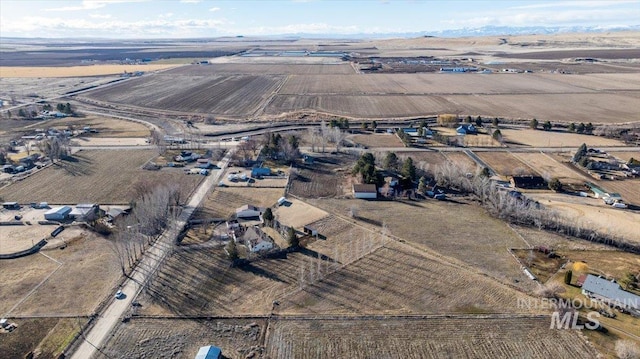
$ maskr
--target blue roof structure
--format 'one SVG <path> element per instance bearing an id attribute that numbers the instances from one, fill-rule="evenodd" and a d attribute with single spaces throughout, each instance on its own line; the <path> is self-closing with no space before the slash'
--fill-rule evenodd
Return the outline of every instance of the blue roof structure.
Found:
<path id="1" fill-rule="evenodd" d="M 218 359 L 221 357 L 222 353 L 221 349 L 217 347 L 213 346 L 208 346 L 200 347 L 200 348 L 195 358 L 196 359 Z"/>

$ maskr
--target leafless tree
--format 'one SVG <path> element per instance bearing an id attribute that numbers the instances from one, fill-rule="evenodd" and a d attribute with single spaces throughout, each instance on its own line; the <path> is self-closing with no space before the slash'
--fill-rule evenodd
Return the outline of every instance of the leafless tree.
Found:
<path id="1" fill-rule="evenodd" d="M 325 148 L 329 138 L 329 129 L 331 129 L 327 126 L 325 121 L 324 120 L 321 122 L 320 131 L 320 136 L 322 148 L 322 153 L 326 152 L 325 151 Z"/>
<path id="2" fill-rule="evenodd" d="M 67 156 L 70 154 L 69 138 L 65 136 L 58 136 L 56 137 L 52 137 L 42 140 L 38 143 L 38 147 L 42 153 L 49 157 L 52 161 L 58 160 Z"/>
<path id="3" fill-rule="evenodd" d="M 337 153 L 338 153 L 343 142 L 346 137 L 346 133 L 341 130 L 340 128 L 336 127 L 328 129 L 328 133 L 329 141 L 335 144 L 336 152 Z"/>
<path id="4" fill-rule="evenodd" d="M 640 348 L 637 344 L 630 340 L 618 340 L 615 345 L 616 355 L 621 359 L 636 359 L 640 358 Z"/>

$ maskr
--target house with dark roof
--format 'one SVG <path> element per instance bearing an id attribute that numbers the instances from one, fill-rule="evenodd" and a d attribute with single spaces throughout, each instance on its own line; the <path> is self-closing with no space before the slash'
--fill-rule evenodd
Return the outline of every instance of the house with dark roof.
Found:
<path id="1" fill-rule="evenodd" d="M 582 285 L 582 294 L 590 298 L 599 300 L 607 304 L 627 311 L 636 316 L 640 316 L 640 296 L 623 290 L 617 282 L 589 274 Z"/>
<path id="2" fill-rule="evenodd" d="M 516 188 L 527 189 L 538 189 L 547 187 L 547 183 L 542 176 L 538 176 L 528 175 L 526 176 L 512 176 L 510 182 L 512 186 Z"/>
<path id="3" fill-rule="evenodd" d="M 477 130 L 475 126 L 472 124 L 463 124 L 456 129 L 456 133 L 459 135 L 476 134 L 477 134 Z"/>
<path id="4" fill-rule="evenodd" d="M 365 199 L 377 199 L 377 188 L 375 184 L 353 184 L 353 190 L 354 198 Z"/>

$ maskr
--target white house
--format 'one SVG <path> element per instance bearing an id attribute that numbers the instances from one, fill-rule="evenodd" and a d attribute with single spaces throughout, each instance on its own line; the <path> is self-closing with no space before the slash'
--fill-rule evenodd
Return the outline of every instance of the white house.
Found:
<path id="1" fill-rule="evenodd" d="M 587 296 L 604 302 L 610 305 L 624 309 L 636 315 L 640 315 L 640 296 L 634 294 L 623 290 L 616 282 L 607 280 L 598 276 L 588 275 L 582 286 L 582 293 Z"/>
<path id="2" fill-rule="evenodd" d="M 354 198 L 365 199 L 376 199 L 377 197 L 377 189 L 375 184 L 354 184 L 353 186 L 353 190 Z"/>
<path id="3" fill-rule="evenodd" d="M 69 215 L 72 210 L 73 209 L 69 206 L 64 206 L 60 207 L 56 207 L 51 209 L 46 212 L 45 211 L 44 218 L 47 220 L 58 221 L 65 220 Z"/>
<path id="4" fill-rule="evenodd" d="M 258 217 L 261 215 L 261 211 L 258 207 L 251 205 L 246 205 L 244 206 L 236 209 L 236 217 L 239 218 L 253 218 Z"/>
<path id="5" fill-rule="evenodd" d="M 242 239 L 251 252 L 257 252 L 272 249 L 274 245 L 268 236 L 257 227 L 249 227 L 242 236 Z"/>

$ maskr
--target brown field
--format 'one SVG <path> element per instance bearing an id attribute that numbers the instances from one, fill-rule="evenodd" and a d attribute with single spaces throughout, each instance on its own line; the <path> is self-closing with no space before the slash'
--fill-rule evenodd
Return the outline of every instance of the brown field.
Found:
<path id="1" fill-rule="evenodd" d="M 587 250 L 592 250 L 603 251 L 612 250 L 614 249 L 610 246 L 587 241 L 568 236 L 559 235 L 559 234 L 528 227 L 522 227 L 513 225 L 512 227 L 531 247 L 540 246 L 545 246 L 557 250 L 574 250 L 578 251 Z"/>
<path id="2" fill-rule="evenodd" d="M 287 200 L 287 204 L 280 206 L 274 211 L 274 215 L 278 220 L 278 221 L 287 226 L 291 226 L 299 230 L 301 230 L 303 226 L 322 219 L 329 215 L 328 213 L 322 210 L 309 205 L 301 201 L 292 198 Z"/>
<path id="3" fill-rule="evenodd" d="M 501 129 L 502 135 L 506 141 L 517 144 L 534 147 L 574 147 L 577 149 L 583 142 L 590 148 L 600 146 L 625 146 L 624 143 L 614 139 L 610 139 L 602 137 L 589 135 L 583 135 L 569 132 L 533 130 L 529 129 Z M 581 121 L 573 121 L 577 123 Z"/>
<path id="4" fill-rule="evenodd" d="M 296 289 L 299 284 L 301 268 L 316 268 L 321 260 L 315 255 L 308 252 L 287 253 L 286 258 L 258 260 L 244 266 L 231 268 L 229 260 L 221 245 L 217 247 L 203 248 L 179 248 L 166 260 L 158 274 L 152 281 L 149 288 L 140 300 L 143 304 L 141 314 L 184 315 L 214 315 L 267 314 L 271 310 L 273 300 Z"/>
<path id="5" fill-rule="evenodd" d="M 15 322 L 19 328 L 10 333 L 6 334 L 0 334 L 0 350 L 5 358 L 26 358 L 29 352 L 38 353 L 38 358 L 57 358 L 77 332 L 79 326 L 86 324 L 86 319 L 76 318 L 52 318 L 16 319 L 11 319 L 10 322 Z"/>
<path id="6" fill-rule="evenodd" d="M 490 167 L 499 174 L 503 176 L 524 175 L 535 175 L 537 174 L 533 169 L 510 153 L 506 152 L 475 152 L 476 155 Z"/>
<path id="7" fill-rule="evenodd" d="M 284 190 L 281 188 L 249 188 L 227 187 L 217 187 L 204 201 L 202 206 L 198 211 L 197 217 L 216 218 L 227 218 L 235 213 L 236 208 L 242 207 L 243 205 L 250 204 L 261 207 L 270 207 L 276 204 L 278 199 L 284 195 Z"/>
<path id="8" fill-rule="evenodd" d="M 492 217 L 482 209 L 474 205 L 434 201 L 408 202 L 400 202 L 327 199 L 317 201 L 319 206 L 331 212 L 346 214 L 353 205 L 357 208 L 359 217 L 370 223 L 386 224 L 391 234 L 417 246 L 430 249 L 463 262 L 506 283 L 514 283 L 514 279 L 519 280 L 521 285 L 527 288 L 532 284 L 519 268 L 518 264 L 508 252 L 508 248 L 521 248 L 526 245 L 508 225 L 501 221 Z"/>
<path id="9" fill-rule="evenodd" d="M 141 71 L 145 72 L 161 70 L 171 68 L 177 66 L 174 64 L 151 64 L 147 65 L 99 65 L 77 66 L 55 67 L 0 67 L 0 77 L 7 78 L 36 78 L 59 77 L 71 77 L 94 76 L 120 74 L 127 72 L 132 72 Z"/>
<path id="10" fill-rule="evenodd" d="M 551 178 L 556 177 L 563 183 L 567 183 L 584 184 L 585 181 L 591 180 L 587 177 L 559 162 L 549 155 L 542 153 L 510 153 L 514 156 L 534 169 L 542 176 L 546 178 Z"/>
<path id="11" fill-rule="evenodd" d="M 225 358 L 234 359 L 243 359 L 251 352 L 251 348 L 260 344 L 260 335 L 266 325 L 265 320 L 250 320 L 246 319 L 220 320 L 158 319 L 134 318 L 129 322 L 118 326 L 114 334 L 106 344 L 105 353 L 110 358 L 160 358 L 164 357 L 179 358 L 194 358 L 200 346 L 213 345 L 222 349 Z"/>
<path id="12" fill-rule="evenodd" d="M 402 160 L 408 157 L 411 157 L 417 167 L 428 172 L 433 171 L 440 165 L 447 162 L 447 158 L 440 152 L 428 151 L 404 152 L 405 151 L 398 153 L 398 158 Z"/>
<path id="13" fill-rule="evenodd" d="M 566 257 L 573 262 L 584 261 L 587 265 L 588 271 L 611 278 L 621 279 L 627 273 L 640 267 L 640 255 L 614 250 L 605 251 L 589 250 L 583 251 L 559 251 L 558 254 Z"/>
<path id="14" fill-rule="evenodd" d="M 640 151 L 630 151 L 628 152 L 607 152 L 608 154 L 613 156 L 620 160 L 627 162 L 632 158 L 637 159 L 635 160 L 640 160 Z"/>
<path id="15" fill-rule="evenodd" d="M 547 207 L 564 215 L 567 221 L 588 228 L 594 229 L 604 234 L 620 238 L 635 243 L 640 243 L 640 233 L 637 229 L 640 222 L 640 214 L 636 211 L 616 209 L 606 205 L 600 199 L 589 198 L 585 198 L 547 192 L 548 193 L 529 193 L 528 196 L 543 203 Z"/>
<path id="16" fill-rule="evenodd" d="M 386 148 L 393 147 L 404 147 L 402 141 L 394 134 L 388 134 L 360 134 L 349 136 L 348 135 L 347 139 L 353 141 L 354 143 L 362 145 L 368 148 L 377 148 L 382 147 Z"/>
<path id="17" fill-rule="evenodd" d="M 458 165 L 471 171 L 473 171 L 477 166 L 476 162 L 472 159 L 466 154 L 462 152 L 454 152 L 441 152 L 446 157 L 448 161 Z"/>
<path id="18" fill-rule="evenodd" d="M 486 76 L 473 74 L 383 74 L 342 76 L 338 75 L 290 76 L 278 93 L 282 95 L 296 95 L 303 94 L 310 95 L 333 94 L 358 95 L 363 94 L 401 94 L 424 95 L 450 95 L 473 94 L 484 95 L 507 94 L 585 93 L 593 91 L 584 88 L 542 78 L 535 75 L 526 76 L 526 80 L 520 76 L 515 77 L 511 74 L 498 74 Z M 622 88 L 635 89 L 636 85 Z"/>
<path id="19" fill-rule="evenodd" d="M 95 203 L 106 204 L 127 204 L 132 198 L 136 183 L 158 184 L 177 183 L 181 185 L 181 190 L 185 199 L 200 182 L 204 176 L 187 176 L 179 169 L 163 169 L 159 171 L 145 171 L 140 167 L 155 155 L 155 150 L 90 150 L 77 152 L 70 160 L 63 160 L 22 180 L 1 189 L 0 196 L 9 201 L 17 201 L 21 203 L 39 202 L 44 201 L 53 204 Z"/>
<path id="20" fill-rule="evenodd" d="M 575 87 L 586 88 L 597 91 L 610 90 L 640 90 L 640 73 L 596 73 L 598 74 L 575 75 L 543 74 L 536 75 L 540 78 L 555 82 L 561 82 Z"/>
<path id="21" fill-rule="evenodd" d="M 140 123 L 117 119 L 100 117 L 93 115 L 89 115 L 85 117 L 72 117 L 53 120 L 46 124 L 50 127 L 54 127 L 60 129 L 65 129 L 72 125 L 76 129 L 81 129 L 86 126 L 90 126 L 92 129 L 96 129 L 100 132 L 84 135 L 91 137 L 123 138 L 134 137 L 147 137 L 151 134 L 148 127 Z"/>
<path id="22" fill-rule="evenodd" d="M 276 75 L 221 75 L 195 76 L 178 76 L 164 73 L 152 76 L 134 79 L 126 82 L 91 92 L 86 96 L 101 101 L 158 109 L 187 112 L 214 113 L 220 115 L 243 117 L 252 115 L 277 87 L 284 77 Z"/>
<path id="23" fill-rule="evenodd" d="M 502 285 L 487 277 L 439 260 L 421 251 L 414 250 L 405 245 L 388 242 L 384 247 L 380 248 L 337 271 L 326 275 L 316 282 L 306 283 L 302 290 L 282 298 L 278 308 L 282 313 L 293 314 L 368 314 L 381 313 L 390 314 L 461 313 L 520 313 L 526 310 L 517 308 L 517 298 L 531 298 L 507 286 Z M 460 290 L 453 290 L 453 288 L 465 288 Z"/>
<path id="24" fill-rule="evenodd" d="M 21 300 L 35 287 L 60 265 L 40 254 L 9 260 L 0 260 L 0 285 L 3 289 L 0 293 L 0 312 L 5 314 Z"/>
<path id="25" fill-rule="evenodd" d="M 457 137 L 463 139 L 464 146 L 469 147 L 502 147 L 502 144 L 498 141 L 494 140 L 490 134 L 484 133 L 485 131 L 481 129 L 478 134 L 474 135 L 468 135 L 461 137 Z M 433 129 L 439 133 L 448 136 L 456 137 L 457 134 L 454 128 L 434 127 Z"/>
<path id="26" fill-rule="evenodd" d="M 74 238 L 64 238 L 72 241 L 64 250 L 56 249 L 48 250 L 43 253 L 64 264 L 60 266 L 48 258 L 48 260 L 60 268 L 50 277 L 34 292 L 12 311 L 12 315 L 46 315 L 50 316 L 69 315 L 90 315 L 104 298 L 106 294 L 114 289 L 121 274 L 117 259 L 107 240 L 90 233 L 86 232 L 81 236 Z M 27 268 L 31 268 L 35 265 L 29 262 L 30 257 L 26 257 Z M 15 301 L 22 298 L 15 297 Z M 13 260 L 6 264 L 11 265 Z M 39 253 L 33 256 L 41 256 Z"/>
<path id="27" fill-rule="evenodd" d="M 274 319 L 266 339 L 266 353 L 268 358 L 375 358 L 495 358 L 502 357 L 525 358 L 597 358 L 596 352 L 592 348 L 576 331 L 564 330 L 549 330 L 549 317 L 494 318 L 482 316 L 457 316 L 452 318 L 433 317 L 421 318 L 357 318 L 300 320 L 283 318 Z"/>
<path id="28" fill-rule="evenodd" d="M 347 63 L 325 64 L 288 64 L 266 63 L 215 63 L 208 66 L 185 66 L 168 71 L 165 73 L 173 75 L 204 76 L 209 76 L 219 74 L 241 74 L 270 75 L 306 75 L 303 77 L 318 75 L 343 75 L 354 74 L 354 69 Z"/>
<path id="29" fill-rule="evenodd" d="M 332 156 L 317 156 L 313 165 L 297 168 L 297 174 L 291 185 L 289 192 L 294 195 L 306 198 L 331 197 L 344 194 L 346 191 L 350 191 L 352 187 L 344 185 L 343 176 L 351 171 L 354 158 L 347 155 L 341 155 L 340 157 Z"/>

